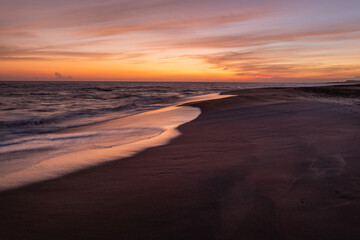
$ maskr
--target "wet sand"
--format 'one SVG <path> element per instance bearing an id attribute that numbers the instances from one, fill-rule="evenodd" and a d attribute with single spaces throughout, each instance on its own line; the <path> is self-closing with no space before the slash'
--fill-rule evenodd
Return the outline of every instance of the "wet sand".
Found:
<path id="1" fill-rule="evenodd" d="M 145 150 L 136 156 L 111 162 L 59 178 L 0 193 L 0 240 L 25 239 L 194 239 L 360 239 L 360 126 L 359 85 L 349 87 L 336 87 L 281 89 L 259 89 L 231 92 L 235 97 L 190 104 L 202 108 L 202 114 L 195 120 L 180 127 L 183 134 L 166 145 Z"/>

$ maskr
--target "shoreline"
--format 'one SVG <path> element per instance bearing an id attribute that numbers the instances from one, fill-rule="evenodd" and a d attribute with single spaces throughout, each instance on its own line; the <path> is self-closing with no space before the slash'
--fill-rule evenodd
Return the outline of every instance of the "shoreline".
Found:
<path id="1" fill-rule="evenodd" d="M 44 159 L 30 166 L 25 166 L 22 170 L 19 164 L 19 170 L 11 172 L 0 177 L 0 192 L 13 189 L 19 188 L 39 182 L 55 179 L 72 173 L 78 171 L 100 165 L 105 162 L 114 161 L 133 156 L 149 148 L 164 145 L 181 134 L 176 128 L 181 125 L 196 119 L 201 113 L 201 109 L 194 107 L 184 106 L 186 103 L 224 98 L 229 97 L 218 94 L 208 94 L 195 96 L 185 99 L 177 104 L 117 119 L 113 119 L 106 121 L 89 125 L 70 128 L 53 134 L 89 134 L 99 131 L 112 131 L 124 129 L 124 133 L 114 139 L 98 139 L 102 142 L 96 142 L 96 144 L 88 144 L 79 149 L 64 150 L 57 154 L 50 154 Z M 25 164 L 30 161 L 35 162 L 31 159 L 24 159 Z M 138 131 L 133 133 L 134 129 Z M 126 136 L 127 131 L 129 132 Z"/>
<path id="2" fill-rule="evenodd" d="M 0 220 L 0 229 L 5 239 L 129 239 L 331 239 L 355 239 L 360 237 L 359 225 L 360 199 L 358 178 L 360 151 L 358 147 L 360 143 L 359 106 L 351 104 L 345 106 L 338 103 L 339 94 L 327 90 L 334 87 L 320 87 L 321 92 L 304 92 L 297 88 L 250 89 L 233 92 L 234 97 L 187 104 L 191 106 L 200 107 L 202 112 L 198 118 L 179 127 L 183 134 L 166 145 L 147 149 L 134 156 L 117 161 L 109 162 L 55 179 L 0 193 L 0 211 L 3 216 Z M 316 98 L 323 98 L 325 93 L 327 102 L 316 101 Z"/>

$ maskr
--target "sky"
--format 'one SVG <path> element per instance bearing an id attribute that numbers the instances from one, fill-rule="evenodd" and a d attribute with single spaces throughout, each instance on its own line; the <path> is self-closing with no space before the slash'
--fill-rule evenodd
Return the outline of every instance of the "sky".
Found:
<path id="1" fill-rule="evenodd" d="M 84 80 L 151 81 L 205 81 L 320 82 L 337 81 L 360 78 L 360 0 L 220 0 L 53 0 L 0 0 L 0 80 Z"/>

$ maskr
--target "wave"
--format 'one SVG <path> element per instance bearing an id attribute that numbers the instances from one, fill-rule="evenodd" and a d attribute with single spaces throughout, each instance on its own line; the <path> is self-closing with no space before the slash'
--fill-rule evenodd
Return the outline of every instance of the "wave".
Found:
<path id="1" fill-rule="evenodd" d="M 177 96 L 163 96 L 139 97 L 138 95 L 127 94 L 116 97 L 122 99 L 132 97 L 136 98 L 128 103 L 124 103 L 116 106 L 105 106 L 101 105 L 89 106 L 93 108 L 74 110 L 70 110 L 60 113 L 55 112 L 63 109 L 46 109 L 44 105 L 43 108 L 34 109 L 33 112 L 44 113 L 50 113 L 44 116 L 40 115 L 35 117 L 31 116 L 24 119 L 20 119 L 0 121 L 0 131 L 9 131 L 14 134 L 25 133 L 49 133 L 69 128 L 93 124 L 117 118 L 122 117 L 165 106 L 176 101 L 181 97 Z"/>
<path id="2" fill-rule="evenodd" d="M 45 118 L 34 118 L 18 120 L 10 121 L 0 121 L 0 128 L 9 128 L 28 127 L 32 127 L 50 124 L 55 124 L 59 123 L 76 118 L 88 116 L 92 116 L 103 113 L 120 111 L 123 110 L 128 110 L 136 108 L 138 106 L 135 104 L 128 104 L 119 106 L 100 109 L 88 109 L 79 111 L 65 112 L 64 114 L 60 114 L 52 116 Z"/>

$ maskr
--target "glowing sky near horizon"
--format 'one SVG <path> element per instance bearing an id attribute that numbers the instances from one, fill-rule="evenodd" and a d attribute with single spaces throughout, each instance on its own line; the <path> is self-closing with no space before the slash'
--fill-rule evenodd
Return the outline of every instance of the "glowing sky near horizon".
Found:
<path id="1" fill-rule="evenodd" d="M 343 80 L 360 78 L 360 0 L 306 0 L 298 1 L 286 0 L 181 0 L 61 0 L 0 0 L 0 80 L 69 80 L 71 75 L 73 80 L 111 80 L 210 81 L 280 81 L 295 82 Z"/>

